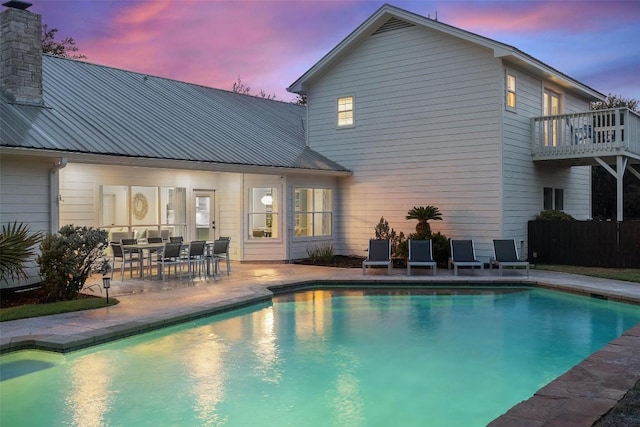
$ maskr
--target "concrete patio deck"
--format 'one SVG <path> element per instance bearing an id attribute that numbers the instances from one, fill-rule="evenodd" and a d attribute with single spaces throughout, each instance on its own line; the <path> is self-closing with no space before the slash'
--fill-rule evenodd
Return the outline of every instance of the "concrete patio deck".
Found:
<path id="1" fill-rule="evenodd" d="M 640 304 L 640 284 L 543 271 L 532 270 L 529 278 L 521 271 L 509 271 L 501 278 L 495 270 L 462 270 L 459 276 L 454 276 L 448 270 L 438 270 L 436 277 L 425 271 L 414 271 L 415 275 L 408 277 L 405 269 L 395 269 L 391 275 L 385 275 L 386 269 L 370 270 L 373 274 L 363 275 L 362 270 L 286 264 L 241 264 L 233 263 L 230 277 L 223 273 L 215 280 L 211 278 L 172 280 L 131 280 L 126 276 L 122 283 L 116 275 L 109 295 L 119 299 L 120 304 L 106 308 L 0 323 L 0 354 L 28 348 L 35 348 L 65 352 L 156 329 L 173 324 L 270 299 L 275 291 L 292 288 L 301 283 L 312 285 L 316 283 L 338 281 L 355 285 L 365 282 L 377 286 L 398 283 L 402 286 L 417 286 L 421 284 L 462 286 L 466 285 L 523 284 L 546 287 L 598 297 Z M 640 326 L 639 324 L 537 392 L 533 397 L 519 404 L 491 423 L 492 427 L 511 426 L 590 426 L 615 405 L 640 378 Z M 100 282 L 100 277 L 95 277 L 94 283 Z"/>

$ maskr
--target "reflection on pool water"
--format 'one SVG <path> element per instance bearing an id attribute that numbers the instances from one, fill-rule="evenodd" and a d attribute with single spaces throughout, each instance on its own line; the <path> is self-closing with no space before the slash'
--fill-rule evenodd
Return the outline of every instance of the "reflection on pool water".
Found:
<path id="1" fill-rule="evenodd" d="M 640 309 L 636 306 L 537 289 L 513 289 L 494 290 L 321 290 L 301 292 L 275 298 L 273 302 L 64 355 L 29 350 L 0 357 L 0 426 L 66 425 L 71 426 L 375 426 L 483 426 L 640 321 Z"/>

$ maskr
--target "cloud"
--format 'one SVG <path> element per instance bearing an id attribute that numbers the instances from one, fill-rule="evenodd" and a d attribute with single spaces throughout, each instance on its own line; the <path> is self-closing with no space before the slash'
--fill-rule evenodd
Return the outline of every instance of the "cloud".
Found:
<path id="1" fill-rule="evenodd" d="M 384 1 L 277 1 L 263 0 L 245 1 L 189 0 L 101 1 L 42 0 L 32 7 L 51 28 L 58 28 L 60 37 L 73 37 L 89 62 L 230 90 L 238 77 L 256 93 L 262 90 L 283 100 L 291 100 L 295 96 L 286 92 L 286 88 L 381 6 Z M 632 67 L 638 64 L 624 62 L 626 57 L 640 54 L 630 41 L 640 39 L 640 3 L 633 1 L 511 1 L 505 2 L 483 1 L 400 1 L 393 4 L 419 14 L 435 16 L 436 10 L 441 21 L 514 46 L 578 79 L 586 75 L 583 71 L 617 63 Z M 630 72 L 619 71 L 616 75 L 628 85 Z M 594 89 L 616 85 L 608 80 L 605 84 L 595 84 Z"/>
<path id="2" fill-rule="evenodd" d="M 338 33 L 333 26 L 349 20 L 349 6 L 339 2 L 276 2 L 184 1 L 154 0 L 142 2 L 112 2 L 110 10 L 101 10 L 106 18 L 99 32 L 79 27 L 83 32 L 74 36 L 83 53 L 87 54 L 89 62 L 226 89 L 230 89 L 238 76 L 256 92 L 278 93 L 278 98 L 294 96 L 283 91 L 298 75 L 290 74 L 296 67 L 288 64 L 295 64 L 301 57 L 312 64 L 306 57 L 307 52 L 317 50 L 319 43 L 323 54 L 358 24 L 349 21 Z M 314 25 L 308 25 L 311 15 Z M 314 60 L 320 59 L 318 53 Z"/>
<path id="3" fill-rule="evenodd" d="M 535 34 L 546 31 L 559 31 L 569 33 L 590 33 L 610 30 L 620 25 L 629 24 L 637 24 L 640 17 L 640 8 L 637 1 L 488 1 L 486 2 L 450 2 L 442 4 L 443 11 L 440 15 L 442 21 L 473 31 L 484 32 L 488 30 L 495 32 L 511 32 Z"/>

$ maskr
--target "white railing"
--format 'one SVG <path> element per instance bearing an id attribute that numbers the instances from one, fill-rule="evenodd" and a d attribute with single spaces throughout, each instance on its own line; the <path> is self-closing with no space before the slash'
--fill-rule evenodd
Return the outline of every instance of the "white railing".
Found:
<path id="1" fill-rule="evenodd" d="M 537 117 L 531 119 L 532 133 L 532 153 L 535 159 L 609 155 L 626 152 L 640 156 L 640 115 L 626 108 L 615 108 L 617 109 L 596 110 L 585 113 L 562 114 L 553 116 Z"/>

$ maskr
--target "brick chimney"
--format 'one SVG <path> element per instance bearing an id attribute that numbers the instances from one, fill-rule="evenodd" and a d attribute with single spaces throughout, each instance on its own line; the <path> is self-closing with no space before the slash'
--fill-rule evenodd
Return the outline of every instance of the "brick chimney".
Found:
<path id="1" fill-rule="evenodd" d="M 12 0 L 2 4 L 7 8 L 0 13 L 0 87 L 5 96 L 9 98 L 10 102 L 39 106 L 43 106 L 42 91 L 42 59 L 41 36 L 41 16 L 27 11 L 31 4 L 23 1 Z"/>

